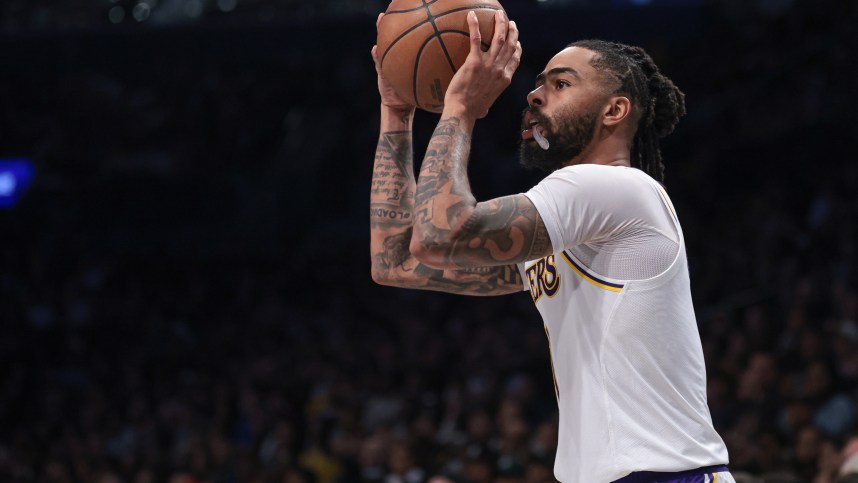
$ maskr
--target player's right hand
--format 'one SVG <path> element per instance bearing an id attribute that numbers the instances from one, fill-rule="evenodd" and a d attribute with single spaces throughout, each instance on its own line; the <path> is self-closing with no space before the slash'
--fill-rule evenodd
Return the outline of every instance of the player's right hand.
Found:
<path id="1" fill-rule="evenodd" d="M 381 69 L 379 56 L 377 50 L 377 45 L 374 45 L 371 51 L 372 57 L 374 61 L 378 79 L 378 87 L 381 99 L 383 105 L 392 109 L 400 111 L 412 111 L 416 107 L 410 104 L 397 94 L 391 85 L 384 77 Z M 376 22 L 376 28 L 382 18 L 385 13 L 380 13 Z"/>
<path id="2" fill-rule="evenodd" d="M 474 119 L 485 117 L 493 103 L 510 84 L 514 73 L 520 62 L 522 51 L 518 29 L 514 21 L 510 21 L 503 10 L 497 10 L 494 19 L 494 33 L 489 50 L 484 53 L 481 48 L 482 42 L 477 16 L 474 11 L 469 12 L 467 18 L 470 37 L 470 51 L 464 63 L 451 80 L 445 95 L 445 105 L 442 118 L 451 115 L 467 115 Z"/>

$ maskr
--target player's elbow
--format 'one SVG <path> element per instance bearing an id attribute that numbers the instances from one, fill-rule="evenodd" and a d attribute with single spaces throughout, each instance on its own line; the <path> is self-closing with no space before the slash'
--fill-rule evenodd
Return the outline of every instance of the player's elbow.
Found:
<path id="1" fill-rule="evenodd" d="M 398 280 L 391 274 L 390 270 L 385 269 L 380 267 L 374 260 L 371 267 L 371 277 L 374 282 L 379 285 L 386 286 L 399 286 Z"/>
<path id="2" fill-rule="evenodd" d="M 389 285 L 389 279 L 383 271 L 379 270 L 374 264 L 371 269 L 371 277 L 373 281 L 377 284 L 382 285 Z"/>
<path id="3" fill-rule="evenodd" d="M 409 246 L 409 250 L 412 256 L 417 260 L 422 263 L 427 263 L 429 252 L 427 248 L 414 236 L 411 241 Z"/>
<path id="4" fill-rule="evenodd" d="M 420 288 L 415 284 L 416 280 L 412 277 L 402 276 L 402 274 L 395 275 L 383 270 L 376 270 L 374 267 L 371 271 L 372 280 L 377 284 L 383 286 L 401 288 Z"/>
<path id="5" fill-rule="evenodd" d="M 389 267 L 382 263 L 373 260 L 371 267 L 371 277 L 374 282 L 379 285 L 393 287 L 409 288 L 413 281 L 409 276 L 403 276 L 408 273 L 397 269 Z"/>
<path id="6" fill-rule="evenodd" d="M 420 262 L 428 266 L 441 269 L 448 268 L 455 268 L 444 255 L 446 252 L 444 245 L 436 243 L 428 243 L 417 237 L 413 237 L 410 243 L 409 249 L 413 257 Z"/>

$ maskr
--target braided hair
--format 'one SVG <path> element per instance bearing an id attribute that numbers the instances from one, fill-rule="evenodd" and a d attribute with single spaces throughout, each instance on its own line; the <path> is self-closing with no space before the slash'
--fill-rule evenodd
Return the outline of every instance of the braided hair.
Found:
<path id="1" fill-rule="evenodd" d="M 615 81 L 616 89 L 611 93 L 627 95 L 633 106 L 632 115 L 637 117 L 637 126 L 631 150 L 631 164 L 663 183 L 664 179 L 664 167 L 658 141 L 672 132 L 680 117 L 686 114 L 684 93 L 677 88 L 672 81 L 661 73 L 651 58 L 642 48 L 603 40 L 581 40 L 568 45 L 590 50 L 599 55 L 590 64 L 598 71 L 607 75 Z"/>

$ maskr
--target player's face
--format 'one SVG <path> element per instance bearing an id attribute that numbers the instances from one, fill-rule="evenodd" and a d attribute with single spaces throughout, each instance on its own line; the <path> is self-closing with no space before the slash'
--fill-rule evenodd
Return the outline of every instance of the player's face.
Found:
<path id="1" fill-rule="evenodd" d="M 599 102 L 603 96 L 598 77 L 598 73 L 590 64 L 595 52 L 577 47 L 571 47 L 563 50 L 551 59 L 543 72 L 537 76 L 536 87 L 528 96 L 528 106 L 523 113 L 520 152 L 522 166 L 540 168 L 550 172 L 570 163 L 586 149 L 593 137 L 600 109 Z"/>

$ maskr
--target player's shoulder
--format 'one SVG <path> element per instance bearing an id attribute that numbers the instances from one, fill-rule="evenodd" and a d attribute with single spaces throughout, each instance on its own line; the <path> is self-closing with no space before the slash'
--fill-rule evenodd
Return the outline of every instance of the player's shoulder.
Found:
<path id="1" fill-rule="evenodd" d="M 650 188 L 658 182 L 640 169 L 623 166 L 615 166 L 592 164 L 579 164 L 558 169 L 550 175 L 551 177 L 573 181 L 586 185 L 603 189 L 620 189 L 624 191 L 635 191 L 635 188 Z"/>
<path id="2" fill-rule="evenodd" d="M 647 174 L 641 170 L 636 168 L 625 166 L 608 165 L 600 164 L 591 164 L 579 164 L 563 167 L 553 172 L 556 174 L 576 174 L 600 176 L 621 177 L 632 177 L 643 176 L 649 178 Z"/>

